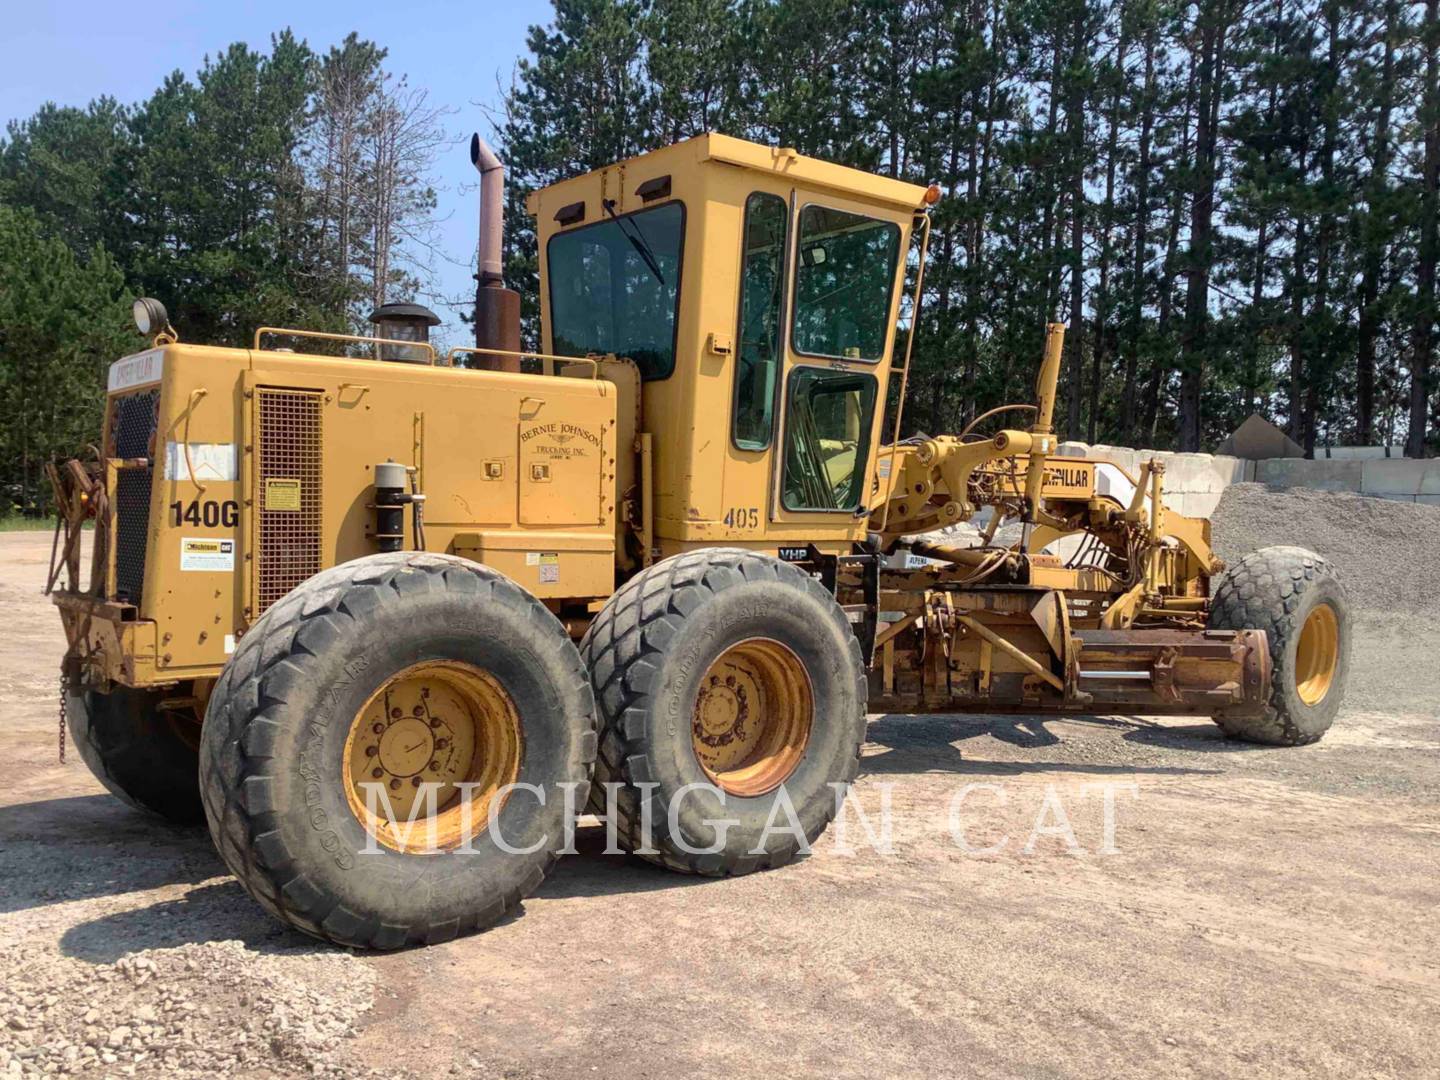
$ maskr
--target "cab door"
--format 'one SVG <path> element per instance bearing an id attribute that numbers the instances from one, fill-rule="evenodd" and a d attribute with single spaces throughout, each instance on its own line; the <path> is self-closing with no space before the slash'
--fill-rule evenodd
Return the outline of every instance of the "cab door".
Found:
<path id="1" fill-rule="evenodd" d="M 880 430 L 879 404 L 883 399 L 899 306 L 901 264 L 910 226 L 869 206 L 816 193 L 796 191 L 791 218 L 792 255 L 783 356 L 783 376 L 778 391 L 780 431 L 773 462 L 771 521 L 838 538 L 863 536 L 863 516 L 875 482 L 874 457 Z"/>

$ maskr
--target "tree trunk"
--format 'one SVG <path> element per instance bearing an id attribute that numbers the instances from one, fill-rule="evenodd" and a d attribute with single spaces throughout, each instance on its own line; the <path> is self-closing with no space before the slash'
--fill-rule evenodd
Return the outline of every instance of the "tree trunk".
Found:
<path id="1" fill-rule="evenodd" d="M 1179 231 L 1184 208 L 1183 193 L 1178 184 L 1173 184 L 1159 301 L 1157 328 L 1161 351 L 1156 355 L 1145 396 L 1144 430 L 1149 444 L 1153 445 L 1156 438 L 1161 392 L 1170 370 L 1164 359 L 1170 344 L 1170 324 L 1172 320 Z M 1190 161 L 1192 108 L 1195 100 L 1196 70 L 1192 55 L 1187 81 L 1183 112 L 1181 145 L 1176 160 L 1182 162 Z"/>
<path id="2" fill-rule="evenodd" d="M 1079 439 L 1081 432 L 1081 407 L 1083 392 L 1083 354 L 1085 339 L 1084 304 L 1084 279 L 1085 275 L 1084 242 L 1086 200 L 1085 187 L 1085 124 L 1086 102 L 1085 86 L 1078 68 L 1084 63 L 1086 45 L 1084 29 L 1085 4 L 1080 3 L 1074 26 L 1068 77 L 1070 83 L 1066 107 L 1070 162 L 1070 274 L 1069 326 L 1066 343 L 1069 349 L 1066 431 L 1068 439 Z"/>
<path id="3" fill-rule="evenodd" d="M 1181 374 L 1178 448 L 1183 452 L 1199 451 L 1201 439 L 1201 405 L 1207 337 L 1210 275 L 1214 258 L 1212 229 L 1217 167 L 1216 121 L 1223 89 L 1223 40 L 1228 11 L 1224 4 L 1209 8 L 1202 5 L 1198 16 L 1201 34 L 1196 137 L 1194 164 L 1196 178 L 1191 202 L 1187 292 L 1181 350 Z"/>
<path id="4" fill-rule="evenodd" d="M 1421 198 L 1419 252 L 1416 274 L 1416 311 L 1411 344 L 1411 386 L 1409 415 L 1410 423 L 1406 452 L 1412 458 L 1423 458 L 1427 435 L 1435 310 L 1435 283 L 1437 248 L 1437 198 L 1440 194 L 1440 0 L 1427 0 L 1422 34 L 1425 54 L 1425 86 L 1421 112 L 1424 140 L 1424 159 Z"/>
<path id="5" fill-rule="evenodd" d="M 1288 435 L 1298 443 L 1303 441 L 1303 396 L 1308 338 L 1304 316 L 1304 306 L 1307 293 L 1305 271 L 1308 259 L 1307 218 L 1301 213 L 1297 213 L 1295 221 L 1290 288 L 1290 354 Z M 1308 149 L 1301 143 L 1299 159 L 1301 176 L 1305 173 Z"/>
<path id="6" fill-rule="evenodd" d="M 1325 8 L 1327 51 L 1321 101 L 1323 113 L 1320 162 L 1323 200 L 1317 235 L 1316 286 L 1311 322 L 1315 332 L 1315 361 L 1306 386 L 1303 421 L 1304 438 L 1303 444 L 1307 458 L 1313 458 L 1317 436 L 1317 418 L 1321 389 L 1328 389 L 1334 368 L 1334 332 L 1329 305 L 1332 256 L 1337 218 L 1335 208 L 1335 150 L 1338 137 L 1340 57 L 1340 8 L 1337 0 L 1329 0 Z"/>
<path id="7" fill-rule="evenodd" d="M 1109 281 L 1111 261 L 1111 232 L 1114 215 L 1114 197 L 1118 155 L 1119 116 L 1125 77 L 1124 70 L 1129 44 L 1127 37 L 1128 25 L 1121 12 L 1122 28 L 1116 50 L 1115 73 L 1108 119 L 1108 132 L 1106 144 L 1106 176 L 1103 206 L 1100 219 L 1099 278 L 1095 299 L 1094 328 L 1087 433 L 1087 441 L 1095 444 L 1100 429 L 1101 391 L 1106 371 L 1110 339 L 1107 325 L 1109 313 Z"/>
<path id="8" fill-rule="evenodd" d="M 1370 446 L 1374 436 L 1376 350 L 1382 314 L 1378 302 L 1380 280 L 1384 272 L 1385 244 L 1377 222 L 1388 220 L 1388 172 L 1390 161 L 1390 123 L 1393 106 L 1395 42 L 1400 16 L 1399 0 L 1388 0 L 1385 7 L 1383 57 L 1374 133 L 1374 149 L 1368 185 L 1367 212 L 1362 223 L 1361 243 L 1364 254 L 1359 299 L 1359 324 L 1357 332 L 1356 385 L 1356 443 Z"/>
<path id="9" fill-rule="evenodd" d="M 1145 40 L 1145 89 L 1141 115 L 1135 185 L 1135 209 L 1131 308 L 1129 324 L 1129 343 L 1124 360 L 1124 374 L 1120 406 L 1119 441 L 1121 445 L 1132 445 L 1135 438 L 1136 402 L 1136 385 L 1145 306 L 1146 262 L 1148 254 L 1149 196 L 1153 126 L 1155 114 L 1155 89 L 1156 29 L 1153 25 L 1147 28 Z"/>

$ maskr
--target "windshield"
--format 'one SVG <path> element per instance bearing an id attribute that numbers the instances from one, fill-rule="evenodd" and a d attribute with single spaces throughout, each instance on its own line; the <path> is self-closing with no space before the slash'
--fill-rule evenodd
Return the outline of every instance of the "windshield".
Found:
<path id="1" fill-rule="evenodd" d="M 900 231 L 898 225 L 827 207 L 808 205 L 801 210 L 799 225 L 799 257 L 796 269 L 793 338 L 795 351 L 816 356 L 875 361 L 882 357 L 887 337 L 891 298 L 899 249 Z"/>
<path id="2" fill-rule="evenodd" d="M 561 355 L 612 354 L 634 360 L 646 380 L 663 379 L 673 371 L 684 218 L 683 205 L 675 201 L 552 236 L 547 245 L 548 275 L 554 352 Z"/>

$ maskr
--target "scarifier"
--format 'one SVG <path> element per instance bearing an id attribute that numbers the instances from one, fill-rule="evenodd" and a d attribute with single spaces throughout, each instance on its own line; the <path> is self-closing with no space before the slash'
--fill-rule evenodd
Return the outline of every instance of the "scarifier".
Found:
<path id="1" fill-rule="evenodd" d="M 784 864 L 824 830 L 858 767 L 867 711 L 1188 714 L 1213 717 L 1227 735 L 1280 746 L 1313 742 L 1330 726 L 1343 696 L 1351 640 L 1345 592 L 1326 561 L 1297 547 L 1259 550 L 1227 571 L 1210 547 L 1210 525 L 1167 507 L 1160 460 L 1132 475 L 1111 463 L 1058 456 L 1053 417 L 1064 327 L 1046 328 L 1033 401 L 982 415 L 962 433 L 882 441 L 902 427 L 910 354 L 892 365 L 902 313 L 919 309 L 932 206 L 941 192 L 711 133 L 543 188 L 527 199 L 538 237 L 541 351 L 520 348 L 519 297 L 501 282 L 502 163 L 477 136 L 471 145 L 483 192 L 475 345 L 439 355 L 427 339 L 434 315 L 414 305 L 386 305 L 370 338 L 263 327 L 248 350 L 180 342 L 157 301 L 136 302 L 137 323 L 153 347 L 112 364 L 100 447 L 52 471 L 65 522 L 52 583 L 69 644 L 63 667 L 72 735 L 93 772 L 120 797 L 176 820 L 205 818 L 228 866 L 259 902 L 285 921 L 333 942 L 380 949 L 438 940 L 498 921 L 540 883 L 578 812 L 609 812 L 628 848 L 675 870 L 723 876 Z M 94 521 L 94 561 L 82 586 L 79 532 Z"/>

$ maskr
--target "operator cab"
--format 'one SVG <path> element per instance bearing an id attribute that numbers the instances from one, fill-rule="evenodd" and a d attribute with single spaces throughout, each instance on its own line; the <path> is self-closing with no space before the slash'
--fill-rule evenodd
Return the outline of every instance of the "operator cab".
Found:
<path id="1" fill-rule="evenodd" d="M 641 427 L 655 442 L 655 538 L 663 554 L 720 541 L 772 548 L 795 540 L 838 552 L 865 535 L 864 517 L 879 489 L 875 458 L 912 231 L 926 206 L 928 189 L 721 135 L 708 134 L 539 190 L 528 198 L 539 238 L 543 351 L 560 355 L 614 355 L 634 361 L 642 378 Z"/>

